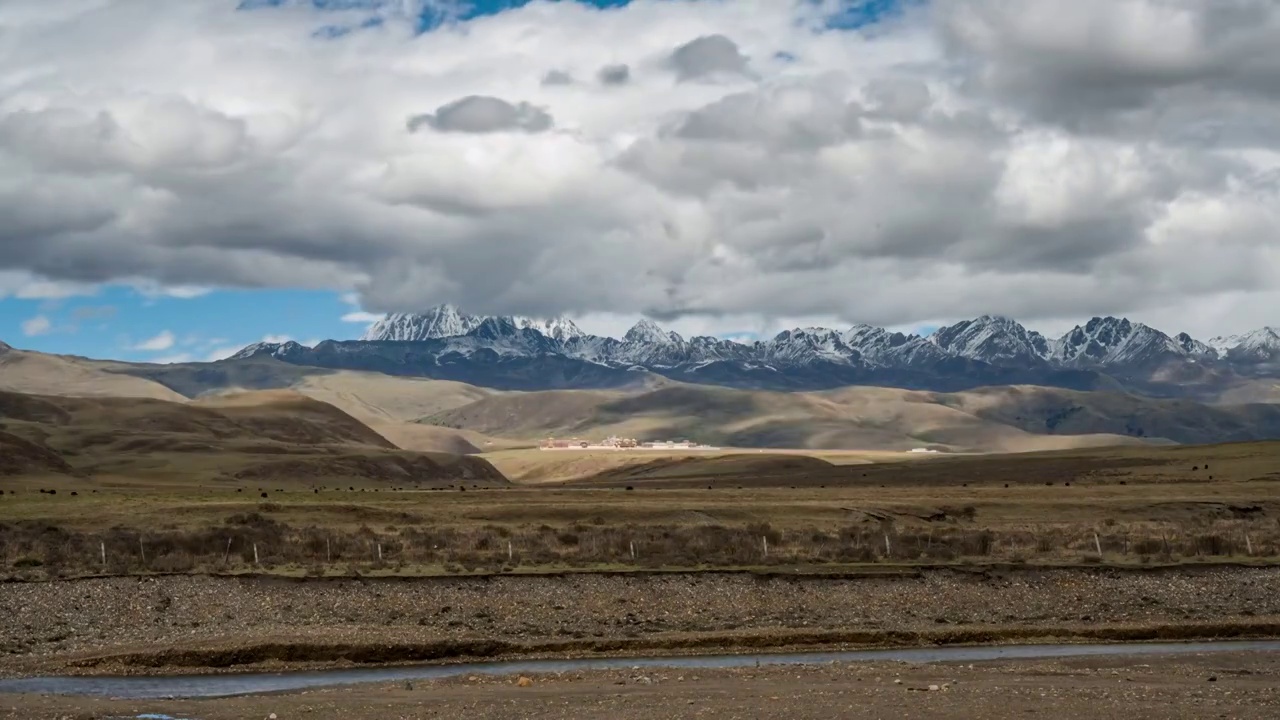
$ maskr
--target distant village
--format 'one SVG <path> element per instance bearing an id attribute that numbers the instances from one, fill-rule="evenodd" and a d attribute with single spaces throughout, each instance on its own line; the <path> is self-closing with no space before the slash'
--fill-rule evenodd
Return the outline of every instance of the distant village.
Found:
<path id="1" fill-rule="evenodd" d="M 550 438 L 541 442 L 539 446 L 539 450 L 618 450 L 719 450 L 720 448 L 684 440 L 646 441 L 641 442 L 633 438 L 623 438 L 611 436 L 602 441 L 594 442 L 577 438 L 562 439 Z"/>

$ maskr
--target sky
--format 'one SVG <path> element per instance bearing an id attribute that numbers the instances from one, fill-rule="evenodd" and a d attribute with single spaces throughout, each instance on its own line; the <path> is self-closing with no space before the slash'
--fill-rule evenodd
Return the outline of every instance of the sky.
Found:
<path id="1" fill-rule="evenodd" d="M 1267 0 L 477 0 L 4 0 L 0 5 L 0 341 L 42 351 L 157 362 L 217 359 L 257 340 L 351 339 L 383 312 L 412 312 L 447 302 L 474 313 L 572 316 L 587 331 L 618 336 L 643 315 L 683 334 L 762 337 L 790 327 L 865 323 L 918 332 L 984 314 L 1006 315 L 1053 336 L 1095 315 L 1117 315 L 1202 338 L 1280 324 L 1280 6 Z"/>

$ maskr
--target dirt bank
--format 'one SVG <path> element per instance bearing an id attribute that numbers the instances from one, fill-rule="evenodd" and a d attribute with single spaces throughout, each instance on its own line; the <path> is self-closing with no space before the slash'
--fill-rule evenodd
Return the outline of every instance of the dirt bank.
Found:
<path id="1" fill-rule="evenodd" d="M 529 720 L 696 718 L 771 720 L 825 720 L 838 717 L 897 718 L 943 718 L 997 720 L 1031 718 L 1091 718 L 1099 720 L 1156 720 L 1229 717 L 1244 720 L 1270 720 L 1280 715 L 1280 689 L 1273 680 L 1280 671 L 1280 654 L 1229 653 L 1182 658 L 1081 658 L 1047 661 L 920 665 L 858 664 L 698 671 L 636 670 L 532 676 L 526 679 L 473 677 L 442 681 L 354 686 L 279 695 L 188 701 L 131 701 L 0 695 L 0 719 L 60 718 L 90 720 L 153 713 L 202 720 L 243 720 L 250 718 L 333 720 L 382 720 L 386 718 L 525 718 Z"/>
<path id="2" fill-rule="evenodd" d="M 1137 571 L 1080 568 L 972 573 L 936 569 L 905 576 L 849 578 L 708 573 L 637 576 L 588 575 L 428 579 L 299 580 L 178 576 L 146 579 L 115 578 L 43 583 L 0 583 L 0 672 L 147 672 L 238 669 L 265 664 L 390 662 L 529 654 L 564 654 L 664 649 L 703 652 L 739 647 L 1001 641 L 1057 637 L 1130 639 L 1275 635 L 1280 627 L 1280 568 L 1197 568 Z"/>

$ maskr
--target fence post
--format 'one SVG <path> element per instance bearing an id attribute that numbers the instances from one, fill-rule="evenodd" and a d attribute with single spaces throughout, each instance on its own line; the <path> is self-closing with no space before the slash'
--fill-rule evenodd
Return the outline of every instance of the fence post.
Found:
<path id="1" fill-rule="evenodd" d="M 224 564 L 229 563 L 229 555 L 233 540 L 233 538 L 229 537 L 224 555 Z"/>
<path id="2" fill-rule="evenodd" d="M 253 544 L 254 562 L 255 565 L 259 565 L 259 558 L 258 547 L 256 543 Z"/>
<path id="3" fill-rule="evenodd" d="M 508 544 L 508 558 L 509 562 L 513 560 L 513 546 L 511 541 L 509 539 Z"/>
<path id="4" fill-rule="evenodd" d="M 100 541 L 100 550 L 101 562 L 105 572 L 106 566 L 105 541 Z"/>
<path id="5" fill-rule="evenodd" d="M 892 553 L 890 539 L 887 531 L 884 535 L 885 553 L 886 559 L 890 558 Z"/>
<path id="6" fill-rule="evenodd" d="M 146 562 L 145 551 L 143 540 L 141 534 L 139 537 L 139 545 L 140 557 L 141 563 L 145 566 Z"/>
<path id="7" fill-rule="evenodd" d="M 764 557 L 768 558 L 768 544 L 766 536 L 762 536 L 762 545 Z"/>
<path id="8" fill-rule="evenodd" d="M 1252 557 L 1253 554 L 1253 549 L 1250 537 L 1248 532 L 1245 532 L 1244 534 L 1246 542 L 1247 554 Z"/>
<path id="9" fill-rule="evenodd" d="M 1095 531 L 1093 535 L 1095 543 L 1095 548 L 1098 556 L 1101 557 L 1102 555 L 1102 551 L 1100 543 L 1100 539 L 1098 533 Z"/>
<path id="10" fill-rule="evenodd" d="M 326 537 L 326 562 L 331 562 L 331 539 L 328 537 Z"/>
<path id="11" fill-rule="evenodd" d="M 381 545 L 379 542 L 377 545 L 377 555 L 379 562 L 381 562 L 383 558 L 382 550 Z"/>
<path id="12" fill-rule="evenodd" d="M 632 560 L 635 560 L 636 556 L 634 541 L 633 540 L 629 542 L 630 554 Z"/>

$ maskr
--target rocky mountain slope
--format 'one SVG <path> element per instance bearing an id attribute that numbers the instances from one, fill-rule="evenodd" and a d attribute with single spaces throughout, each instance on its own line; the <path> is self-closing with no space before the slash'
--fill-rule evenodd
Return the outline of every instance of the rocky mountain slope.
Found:
<path id="1" fill-rule="evenodd" d="M 271 358 L 295 365 L 446 379 L 502 389 L 612 388 L 628 385 L 653 374 L 683 382 L 775 390 L 814 390 L 856 384 L 951 392 L 989 385 L 1031 384 L 1082 390 L 1127 390 L 1155 396 L 1210 398 L 1249 379 L 1280 377 L 1280 333 L 1269 327 L 1237 337 L 1202 342 L 1184 334 L 1173 335 L 1123 318 L 1097 317 L 1057 338 L 1047 338 L 1009 318 L 985 316 L 942 328 L 924 338 L 860 324 L 844 331 L 825 328 L 802 328 L 785 331 L 768 340 L 746 343 L 711 337 L 685 338 L 644 319 L 619 339 L 586 334 L 569 320 L 471 316 L 445 305 L 422 315 L 392 315 L 375 324 L 361 341 L 326 341 L 311 349 L 295 343 L 251 345 L 232 359 L 238 361 Z"/>

